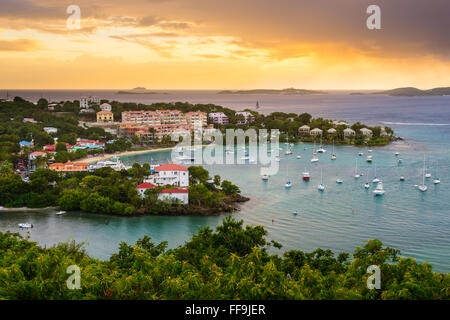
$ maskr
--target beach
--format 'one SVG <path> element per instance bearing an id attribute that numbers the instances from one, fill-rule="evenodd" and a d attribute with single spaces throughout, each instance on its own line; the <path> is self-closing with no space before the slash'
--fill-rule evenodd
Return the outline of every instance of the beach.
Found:
<path id="1" fill-rule="evenodd" d="M 99 161 L 104 161 L 116 157 L 128 156 L 142 154 L 151 152 L 155 152 L 169 150 L 173 149 L 175 147 L 168 147 L 164 148 L 151 148 L 143 150 L 129 151 L 120 152 L 112 154 L 105 154 L 97 156 L 81 158 L 76 162 L 83 162 L 91 164 L 91 163 L 95 163 Z"/>

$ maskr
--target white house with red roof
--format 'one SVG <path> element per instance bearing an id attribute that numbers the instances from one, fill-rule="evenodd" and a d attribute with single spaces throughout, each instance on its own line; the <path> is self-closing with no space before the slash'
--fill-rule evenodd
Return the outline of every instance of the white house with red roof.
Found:
<path id="1" fill-rule="evenodd" d="M 189 202 L 189 194 L 188 189 L 162 189 L 158 195 L 158 200 L 165 201 L 170 201 L 177 200 L 182 204 L 188 204 Z M 137 189 L 138 193 L 141 197 L 141 198 L 145 198 L 145 192 L 149 189 L 153 189 L 158 187 L 154 184 L 147 182 L 141 183 L 143 184 L 138 185 L 136 189 Z"/>
<path id="2" fill-rule="evenodd" d="M 158 196 L 158 200 L 165 201 L 170 201 L 177 200 L 182 204 L 188 204 L 189 202 L 189 194 L 188 189 L 162 189 Z"/>
<path id="3" fill-rule="evenodd" d="M 137 186 L 137 188 L 136 188 L 138 192 L 142 199 L 143 198 L 145 197 L 145 191 L 149 189 L 156 188 L 157 186 L 151 183 L 145 182 Z"/>
<path id="4" fill-rule="evenodd" d="M 189 177 L 188 168 L 184 166 L 176 164 L 165 164 L 154 168 L 154 174 L 149 176 L 145 181 L 159 186 L 170 185 L 180 187 L 189 187 Z"/>
<path id="5" fill-rule="evenodd" d="M 36 151 L 37 152 L 33 152 L 29 154 L 29 160 L 36 160 L 36 158 L 40 156 L 41 157 L 46 157 L 47 155 L 47 153 L 46 152 L 42 152 Z"/>

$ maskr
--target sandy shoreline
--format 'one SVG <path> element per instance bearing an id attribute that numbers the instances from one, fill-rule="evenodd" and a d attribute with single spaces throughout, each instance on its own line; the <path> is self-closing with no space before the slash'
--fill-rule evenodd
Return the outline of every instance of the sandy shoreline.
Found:
<path id="1" fill-rule="evenodd" d="M 168 147 L 164 148 L 155 148 L 143 150 L 133 151 L 126 151 L 113 154 L 107 154 L 99 156 L 81 158 L 81 159 L 77 160 L 77 162 L 83 162 L 91 164 L 91 163 L 95 163 L 99 161 L 103 161 L 108 160 L 115 157 L 120 157 L 134 155 L 160 151 L 170 150 L 174 148 L 175 147 Z"/>
<path id="2" fill-rule="evenodd" d="M 0 214 L 3 212 L 31 212 L 36 211 L 53 210 L 57 210 L 60 208 L 58 207 L 53 207 L 35 208 L 22 207 L 14 208 L 7 208 L 3 207 L 1 208 L 0 209 Z"/>

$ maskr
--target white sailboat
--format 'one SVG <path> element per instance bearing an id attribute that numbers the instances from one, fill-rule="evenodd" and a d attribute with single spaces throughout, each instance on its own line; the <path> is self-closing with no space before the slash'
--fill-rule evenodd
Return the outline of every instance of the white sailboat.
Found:
<path id="1" fill-rule="evenodd" d="M 289 180 L 288 167 L 287 165 L 287 175 L 288 179 L 285 184 L 286 189 L 287 188 L 290 188 L 292 185 L 291 181 Z"/>
<path id="2" fill-rule="evenodd" d="M 321 182 L 318 186 L 318 190 L 320 191 L 324 191 L 325 189 L 325 187 L 323 183 L 323 172 L 321 168 Z"/>
<path id="3" fill-rule="evenodd" d="M 376 175 L 376 165 L 374 168 L 374 179 L 372 181 L 373 183 L 377 183 L 381 181 L 380 180 Z"/>
<path id="4" fill-rule="evenodd" d="M 367 173 L 366 178 L 367 176 L 366 180 L 367 178 L 365 185 L 364 183 L 364 188 L 367 189 L 371 188 L 370 187 L 368 179 L 368 170 Z"/>
<path id="5" fill-rule="evenodd" d="M 425 184 L 425 156 L 424 156 L 423 173 L 423 177 L 422 184 L 418 186 L 418 189 L 423 192 L 427 191 L 427 186 Z"/>
<path id="6" fill-rule="evenodd" d="M 358 173 L 358 162 L 356 159 L 356 164 L 355 169 L 354 178 L 360 178 L 361 175 Z"/>
<path id="7" fill-rule="evenodd" d="M 322 134 L 321 136 L 319 149 L 317 151 L 318 153 L 322 153 L 326 152 L 326 149 L 323 148 L 322 141 Z"/>
<path id="8" fill-rule="evenodd" d="M 268 173 L 267 175 L 266 173 L 262 175 L 262 180 L 267 181 L 269 178 Z"/>
<path id="9" fill-rule="evenodd" d="M 337 157 L 336 156 L 334 146 L 334 139 L 333 142 L 333 150 L 331 158 L 331 160 L 336 160 Z"/>
<path id="10" fill-rule="evenodd" d="M 385 194 L 385 190 L 383 188 L 383 184 L 380 180 L 380 183 L 379 181 L 376 188 L 373 192 L 373 194 L 376 196 L 381 196 Z"/>
<path id="11" fill-rule="evenodd" d="M 435 177 L 433 181 L 434 184 L 439 184 L 440 182 L 440 180 L 437 174 L 437 168 L 438 166 L 436 162 L 435 175 Z"/>

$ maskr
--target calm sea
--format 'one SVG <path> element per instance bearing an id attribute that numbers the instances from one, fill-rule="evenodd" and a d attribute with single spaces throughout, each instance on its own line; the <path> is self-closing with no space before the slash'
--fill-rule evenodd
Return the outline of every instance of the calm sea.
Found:
<path id="1" fill-rule="evenodd" d="M 217 174 L 238 184 L 244 194 L 251 198 L 234 216 L 248 224 L 261 224 L 269 230 L 269 238 L 283 243 L 282 251 L 291 249 L 312 250 L 316 248 L 328 248 L 338 252 L 351 252 L 367 239 L 379 238 L 387 245 L 400 249 L 403 255 L 412 256 L 421 262 L 429 261 L 437 271 L 450 272 L 450 97 L 395 97 L 368 95 L 351 95 L 347 92 L 332 92 L 326 95 L 294 96 L 266 95 L 219 95 L 214 91 L 164 91 L 165 94 L 145 95 L 115 95 L 113 91 L 28 91 L 10 90 L 9 94 L 36 101 L 42 96 L 51 101 L 78 99 L 82 95 L 97 95 L 104 99 L 147 103 L 156 102 L 187 101 L 193 103 L 212 103 L 239 110 L 253 107 L 259 101 L 259 112 L 268 113 L 275 111 L 302 113 L 308 112 L 315 116 L 376 125 L 382 120 L 406 141 L 379 148 L 373 148 L 373 164 L 364 161 L 368 150 L 345 146 L 336 146 L 337 161 L 330 161 L 331 145 L 316 165 L 311 165 L 311 145 L 299 144 L 294 147 L 292 156 L 280 151 L 281 159 L 279 173 L 266 182 L 261 181 L 258 165 L 227 165 L 204 166 L 213 174 Z M 181 244 L 201 227 L 219 225 L 223 217 L 148 217 L 132 218 L 108 217 L 83 213 L 71 213 L 61 216 L 42 211 L 38 213 L 0 213 L 0 230 L 18 231 L 17 224 L 21 222 L 32 222 L 36 227 L 29 232 L 31 239 L 47 246 L 72 238 L 86 242 L 87 252 L 104 260 L 116 251 L 121 240 L 132 243 L 144 235 L 150 235 L 155 242 L 167 240 L 172 248 Z M 435 185 L 428 179 L 428 192 L 422 193 L 413 186 L 420 183 L 424 154 L 427 158 L 427 170 L 441 179 L 441 185 Z M 170 159 L 170 152 L 155 152 L 122 158 L 127 163 L 152 161 L 161 163 Z M 383 180 L 386 193 L 384 197 L 372 197 L 373 184 L 368 192 L 363 186 L 367 179 L 372 179 L 375 174 Z M 317 190 L 321 170 L 326 190 L 322 194 Z M 311 174 L 311 181 L 307 183 L 300 179 L 305 167 Z M 357 160 L 359 171 L 365 174 L 359 179 L 352 178 Z M 293 182 L 292 188 L 286 191 L 284 184 L 288 178 Z M 399 166 L 395 154 L 397 150 L 404 162 Z M 335 183 L 337 176 L 345 180 L 341 186 Z M 398 180 L 401 174 L 407 178 L 403 183 Z M 363 157 L 357 156 L 360 151 L 365 152 Z M 2 90 L 0 97 L 6 95 Z"/>

